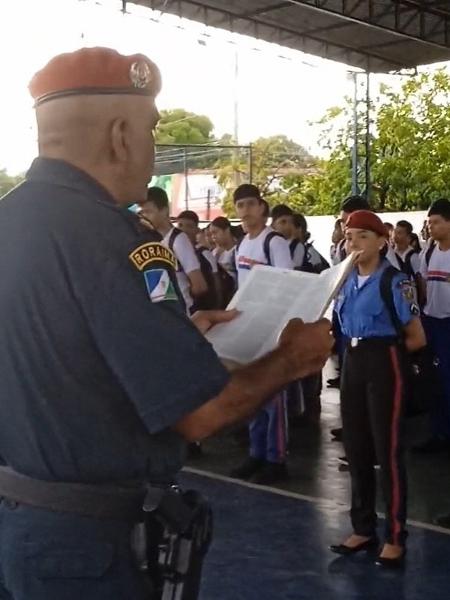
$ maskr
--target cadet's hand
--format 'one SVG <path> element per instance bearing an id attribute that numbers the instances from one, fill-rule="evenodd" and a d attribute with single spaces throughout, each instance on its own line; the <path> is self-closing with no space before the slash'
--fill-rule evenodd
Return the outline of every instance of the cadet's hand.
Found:
<path id="1" fill-rule="evenodd" d="M 194 324 L 201 333 L 204 334 L 214 325 L 221 323 L 225 323 L 230 321 L 237 317 L 240 314 L 238 310 L 234 309 L 232 310 L 218 310 L 198 311 L 192 315 L 191 319 Z"/>
<path id="2" fill-rule="evenodd" d="M 331 354 L 334 342 L 334 339 L 331 333 L 331 324 L 327 319 L 322 319 L 318 322 L 305 324 L 301 319 L 293 319 L 287 325 L 280 336 L 279 343 L 279 348 L 285 356 L 294 374 L 294 378 L 301 378 L 320 371 Z"/>

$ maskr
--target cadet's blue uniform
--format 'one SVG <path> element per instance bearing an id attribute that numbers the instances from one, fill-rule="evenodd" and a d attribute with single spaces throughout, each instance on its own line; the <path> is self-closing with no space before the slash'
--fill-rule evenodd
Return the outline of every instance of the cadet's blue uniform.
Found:
<path id="1" fill-rule="evenodd" d="M 355 268 L 343 287 L 336 304 L 336 309 L 344 336 L 349 339 L 345 352 L 341 384 L 341 403 L 344 444 L 349 463 L 352 485 L 352 499 L 351 516 L 354 532 L 359 535 L 371 537 L 375 534 L 376 522 L 375 502 L 376 496 L 374 466 L 376 462 L 381 465 L 381 479 L 386 509 L 386 542 L 396 544 L 403 544 L 405 539 L 406 503 L 406 475 L 403 454 L 403 443 L 402 428 L 405 392 L 404 363 L 404 354 L 388 310 L 380 294 L 380 277 L 389 264 L 388 260 L 382 260 L 379 268 L 362 285 L 358 286 L 358 273 Z M 398 317 L 404 325 L 410 322 L 417 310 L 410 289 L 410 285 L 401 272 L 392 279 L 392 291 Z"/>
<path id="2" fill-rule="evenodd" d="M 159 244 L 157 234 L 141 232 L 137 218 L 125 209 L 117 207 L 109 193 L 85 173 L 62 161 L 40 158 L 33 163 L 25 182 L 0 202 L 0 289 L 0 463 L 35 479 L 59 482 L 98 483 L 132 481 L 169 482 L 183 465 L 185 443 L 170 427 L 222 390 L 229 377 L 210 346 L 183 313 L 174 293 L 173 255 Z M 123 600 L 147 599 L 141 576 L 134 567 L 129 545 L 131 522 L 77 516 L 18 505 L 5 499 L 0 504 L 0 599 Z"/>

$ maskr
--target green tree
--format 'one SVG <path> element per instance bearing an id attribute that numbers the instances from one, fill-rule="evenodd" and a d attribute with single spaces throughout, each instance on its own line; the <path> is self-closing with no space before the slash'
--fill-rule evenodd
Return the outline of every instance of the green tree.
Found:
<path id="1" fill-rule="evenodd" d="M 450 195 L 450 76 L 444 69 L 433 72 L 426 72 L 407 79 L 398 91 L 384 85 L 380 87 L 380 96 L 375 99 L 373 109 L 373 137 L 371 141 L 371 167 L 372 185 L 370 201 L 376 211 L 426 209 L 435 197 Z M 318 164 L 318 170 L 304 181 L 302 193 L 312 202 L 315 214 L 337 213 L 342 200 L 351 190 L 351 150 L 353 142 L 353 109 L 351 99 L 346 98 L 343 106 L 331 108 L 316 125 L 320 128 L 320 145 L 331 153 L 328 159 Z M 358 141 L 360 152 L 364 152 L 364 141 L 361 137 Z"/>
<path id="2" fill-rule="evenodd" d="M 9 175 L 5 169 L 0 169 L 0 199 L 6 194 L 13 188 L 17 185 L 23 181 L 24 177 L 23 175 L 19 175 L 13 176 Z"/>
<path id="3" fill-rule="evenodd" d="M 305 148 L 283 135 L 279 135 L 266 138 L 262 137 L 252 143 L 252 182 L 258 186 L 262 194 L 271 206 L 281 202 L 295 205 L 294 192 L 301 183 L 304 177 L 303 173 L 315 164 L 315 160 Z M 247 153 L 233 152 L 225 159 L 220 158 L 216 166 L 219 184 L 226 189 L 224 204 L 224 210 L 230 217 L 235 216 L 234 207 L 232 201 L 232 193 L 234 188 L 241 183 L 249 180 L 249 157 Z"/>
<path id="4" fill-rule="evenodd" d="M 155 138 L 157 144 L 206 144 L 214 141 L 212 133 L 214 128 L 210 119 L 206 116 L 197 114 L 181 109 L 161 110 L 161 118 L 158 125 Z"/>

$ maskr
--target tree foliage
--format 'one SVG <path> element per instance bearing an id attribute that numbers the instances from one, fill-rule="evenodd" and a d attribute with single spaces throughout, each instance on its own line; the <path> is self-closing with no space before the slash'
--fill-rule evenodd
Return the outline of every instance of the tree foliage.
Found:
<path id="1" fill-rule="evenodd" d="M 435 198 L 450 195 L 450 76 L 444 69 L 433 72 L 424 72 L 415 77 L 407 79 L 398 91 L 383 85 L 373 107 L 373 136 L 371 140 L 371 173 L 372 183 L 370 202 L 375 209 L 396 211 L 426 209 Z M 312 205 L 315 214 L 336 213 L 343 198 L 349 194 L 351 189 L 351 150 L 353 142 L 353 108 L 351 99 L 347 98 L 343 106 L 330 109 L 316 125 L 320 128 L 320 144 L 330 152 L 329 159 L 321 163 L 319 172 L 311 176 L 305 186 L 305 191 L 313 198 Z M 364 141 L 361 137 L 358 141 L 359 151 L 363 153 Z"/>
<path id="2" fill-rule="evenodd" d="M 283 135 L 266 137 L 261 137 L 252 144 L 251 153 L 252 182 L 259 187 L 263 196 L 272 206 L 280 202 L 290 203 L 291 190 L 302 183 L 305 171 L 313 167 L 315 160 L 305 148 Z M 226 160 L 220 159 L 216 165 L 219 184 L 226 190 L 226 196 L 224 202 L 224 210 L 230 217 L 235 215 L 232 200 L 232 193 L 234 188 L 241 183 L 249 180 L 250 158 L 248 153 L 236 152 Z"/>
<path id="3" fill-rule="evenodd" d="M 206 144 L 214 141 L 212 134 L 214 128 L 210 119 L 206 116 L 197 114 L 181 109 L 161 110 L 161 118 L 158 125 L 155 138 L 156 144 Z"/>
<path id="4" fill-rule="evenodd" d="M 23 175 L 19 175 L 13 176 L 9 175 L 5 169 L 0 169 L 0 199 L 6 194 L 13 188 L 17 185 L 23 181 L 24 177 Z"/>

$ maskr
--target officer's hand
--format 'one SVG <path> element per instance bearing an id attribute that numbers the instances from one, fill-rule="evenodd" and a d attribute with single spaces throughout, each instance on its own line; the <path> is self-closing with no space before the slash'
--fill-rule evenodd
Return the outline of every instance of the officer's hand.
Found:
<path id="1" fill-rule="evenodd" d="M 290 321 L 281 334 L 279 340 L 279 348 L 285 355 L 296 378 L 301 378 L 318 372 L 322 369 L 330 355 L 334 344 L 334 339 L 331 333 L 331 324 L 327 319 L 322 319 L 318 322 L 305 324 L 301 319 L 294 319 Z"/>
<path id="2" fill-rule="evenodd" d="M 204 334 L 214 325 L 221 323 L 225 323 L 230 321 L 237 317 L 240 314 L 238 310 L 234 309 L 232 310 L 218 310 L 198 311 L 192 315 L 191 319 L 194 324 L 201 333 Z"/>

